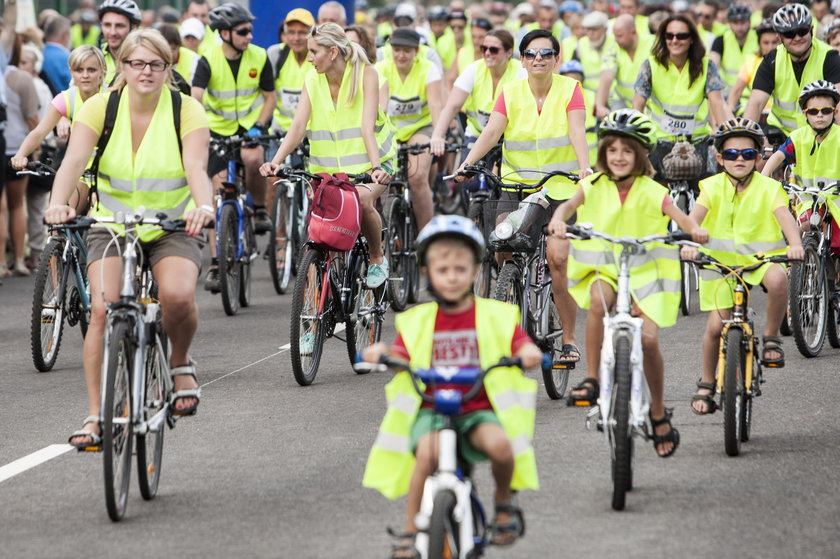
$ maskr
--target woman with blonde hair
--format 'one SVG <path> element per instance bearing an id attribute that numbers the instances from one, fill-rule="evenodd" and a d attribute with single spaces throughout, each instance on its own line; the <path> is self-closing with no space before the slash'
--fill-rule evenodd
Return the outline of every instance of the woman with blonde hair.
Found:
<path id="1" fill-rule="evenodd" d="M 110 216 L 119 211 L 134 212 L 144 208 L 145 216 L 155 216 L 162 212 L 170 219 L 184 218 L 187 231 L 166 233 L 153 228 L 139 233 L 140 246 L 151 266 L 163 313 L 163 325 L 170 342 L 170 363 L 174 386 L 169 409 L 177 416 L 195 415 L 201 394 L 195 379 L 195 366 L 188 353 L 198 322 L 195 289 L 201 265 L 201 245 L 196 235 L 214 219 L 211 184 L 207 172 L 209 130 L 203 107 L 199 102 L 176 91 L 171 84 L 172 51 L 158 31 L 144 28 L 128 34 L 119 52 L 119 74 L 112 87 L 88 100 L 77 112 L 67 152 L 55 178 L 52 198 L 44 219 L 50 224 L 62 224 L 76 217 L 76 210 L 67 204 L 103 131 L 109 99 L 116 95 L 116 115 L 107 148 L 100 156 L 96 178 L 97 202 L 90 211 L 93 216 Z M 83 348 L 89 412 L 82 429 L 72 434 L 68 443 L 82 449 L 99 449 L 102 437 L 100 411 L 100 379 L 107 304 L 118 299 L 122 262 L 107 230 L 94 229 L 88 233 L 88 273 L 92 305 L 90 325 Z M 174 122 L 180 105 L 179 126 Z"/>

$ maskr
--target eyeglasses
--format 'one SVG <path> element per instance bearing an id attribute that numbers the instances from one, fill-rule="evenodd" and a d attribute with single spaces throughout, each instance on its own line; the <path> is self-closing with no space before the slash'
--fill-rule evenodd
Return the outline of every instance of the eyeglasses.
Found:
<path id="1" fill-rule="evenodd" d="M 147 66 L 154 72 L 163 72 L 169 65 L 164 62 L 159 60 L 148 62 L 138 59 L 133 59 L 131 60 L 124 60 L 123 63 L 129 65 L 129 67 L 135 70 L 142 71 Z"/>
<path id="2" fill-rule="evenodd" d="M 542 49 L 527 49 L 523 51 L 522 55 L 525 60 L 533 60 L 539 55 L 542 59 L 550 58 L 554 57 L 557 53 L 554 49 L 548 48 Z"/>
<path id="3" fill-rule="evenodd" d="M 737 160 L 739 156 L 742 156 L 745 161 L 750 161 L 755 160 L 758 156 L 758 151 L 753 148 L 748 148 L 743 150 L 731 149 L 727 149 L 723 150 L 722 155 L 723 159 L 729 161 L 733 161 Z"/>
<path id="4" fill-rule="evenodd" d="M 666 41 L 674 41 L 672 40 L 685 41 L 691 39 L 691 34 L 686 32 L 687 33 L 674 33 L 666 32 L 665 37 Z"/>
<path id="5" fill-rule="evenodd" d="M 496 55 L 501 51 L 500 47 L 494 46 L 488 46 L 482 45 L 481 44 L 480 49 L 483 55 L 488 53 L 491 55 Z"/>
<path id="6" fill-rule="evenodd" d="M 835 107 L 823 107 L 819 108 L 813 107 L 803 110 L 806 114 L 811 116 L 815 116 L 819 114 L 826 115 L 832 114 L 835 110 Z"/>
<path id="7" fill-rule="evenodd" d="M 245 28 L 243 28 L 237 29 L 233 31 L 236 35 L 243 37 L 247 36 L 253 33 L 253 28 L 249 27 Z"/>
<path id="8" fill-rule="evenodd" d="M 779 34 L 783 37 L 787 39 L 792 39 L 796 37 L 804 37 L 811 33 L 811 27 L 806 27 L 808 28 L 803 28 L 782 32 Z"/>

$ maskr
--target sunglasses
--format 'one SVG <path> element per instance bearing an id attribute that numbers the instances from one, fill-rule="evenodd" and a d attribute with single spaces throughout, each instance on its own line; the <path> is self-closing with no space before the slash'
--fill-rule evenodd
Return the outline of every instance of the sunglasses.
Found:
<path id="1" fill-rule="evenodd" d="M 685 41 L 691 38 L 691 33 L 672 33 L 666 32 L 665 37 L 666 41 L 671 41 L 675 39 L 679 41 Z"/>
<path id="2" fill-rule="evenodd" d="M 782 32 L 779 34 L 783 37 L 788 39 L 792 39 L 796 37 L 805 37 L 811 33 L 811 28 L 809 27 L 807 28 L 803 28 Z"/>
<path id="3" fill-rule="evenodd" d="M 483 55 L 484 54 L 496 55 L 501 51 L 500 47 L 494 46 L 489 46 L 481 45 L 480 49 Z"/>
<path id="4" fill-rule="evenodd" d="M 835 107 L 823 107 L 819 108 L 813 107 L 804 110 L 805 114 L 812 116 L 815 116 L 819 114 L 826 115 L 832 114 L 835 111 Z"/>
<path id="5" fill-rule="evenodd" d="M 252 27 L 249 27 L 245 28 L 241 28 L 234 31 L 233 32 L 237 35 L 243 37 L 245 37 L 253 33 L 253 29 Z"/>
<path id="6" fill-rule="evenodd" d="M 737 160 L 739 156 L 742 156 L 745 161 L 750 161 L 755 160 L 758 156 L 758 150 L 751 148 L 741 150 L 733 149 L 727 149 L 723 150 L 722 155 L 723 159 L 729 161 L 733 161 Z"/>
<path id="7" fill-rule="evenodd" d="M 542 59 L 550 58 L 554 57 L 557 53 L 554 49 L 548 48 L 542 49 L 527 49 L 523 51 L 522 55 L 525 60 L 533 60 L 539 55 Z"/>

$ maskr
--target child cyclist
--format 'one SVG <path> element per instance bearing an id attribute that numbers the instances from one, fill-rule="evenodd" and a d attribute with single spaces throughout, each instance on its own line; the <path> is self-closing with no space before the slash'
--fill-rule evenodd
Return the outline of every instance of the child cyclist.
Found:
<path id="1" fill-rule="evenodd" d="M 700 194 L 690 216 L 709 230 L 710 241 L 704 250 L 728 266 L 747 266 L 757 261 L 754 255 L 783 249 L 789 245 L 787 252 L 789 258 L 801 259 L 804 255 L 797 225 L 789 211 L 787 196 L 779 183 L 755 171 L 756 160 L 764 143 L 764 135 L 759 125 L 749 119 L 737 117 L 721 124 L 714 138 L 717 161 L 724 171 L 700 182 Z M 700 277 L 700 303 L 702 311 L 710 311 L 702 344 L 703 362 L 702 378 L 697 384 L 698 389 L 691 402 L 692 411 L 700 415 L 711 414 L 716 410 L 715 393 L 715 376 L 722 321 L 729 318 L 733 304 L 732 289 L 735 279 L 725 280 L 715 272 L 702 270 Z M 768 263 L 742 276 L 749 285 L 763 284 L 768 293 L 767 316 L 763 339 L 762 363 L 769 366 L 782 367 L 785 360 L 778 331 L 787 305 L 787 276 L 781 264 Z M 698 250 L 692 247 L 682 247 L 682 256 L 687 259 L 695 258 Z"/>
<path id="2" fill-rule="evenodd" d="M 684 231 L 690 232 L 696 242 L 705 242 L 707 233 L 672 203 L 666 188 L 651 179 L 653 172 L 647 155 L 656 143 L 656 127 L 650 118 L 632 109 L 621 109 L 609 114 L 601 124 L 596 173 L 582 180 L 578 191 L 555 211 L 549 224 L 550 235 L 565 236 L 567 229 L 565 221 L 576 212 L 578 223 L 591 223 L 595 230 L 619 237 L 625 236 L 638 237 L 668 233 L 671 219 Z M 679 444 L 679 433 L 671 424 L 672 412 L 664 407 L 664 364 L 658 345 L 658 328 L 673 325 L 676 321 L 679 303 L 680 264 L 676 247 L 650 244 L 647 254 L 632 257 L 630 278 L 632 297 L 643 318 L 643 338 L 644 370 L 651 394 L 650 421 L 654 431 L 653 442 L 656 453 L 661 457 L 672 456 Z M 616 264 L 621 247 L 612 247 L 598 240 L 573 241 L 569 261 L 569 292 L 581 308 L 589 308 L 586 327 L 587 378 L 570 392 L 570 405 L 591 405 L 597 400 L 600 388 L 598 380 L 604 316 L 615 303 L 618 271 Z"/>
<path id="3" fill-rule="evenodd" d="M 460 216 L 436 216 L 419 233 L 416 243 L 418 261 L 429 281 L 428 290 L 435 302 L 418 305 L 396 317 L 397 339 L 391 347 L 381 343 L 368 347 L 363 354 L 364 361 L 377 362 L 383 353 L 409 362 L 412 368 L 449 366 L 486 368 L 511 355 L 522 359 L 524 368 L 538 367 L 542 358 L 541 352 L 519 325 L 519 311 L 514 305 L 473 296 L 472 287 L 484 250 L 484 238 L 471 220 Z M 524 533 L 524 516 L 512 499 L 512 489 L 538 489 L 536 465 L 530 441 L 533 436 L 537 382 L 525 377 L 519 369 L 504 368 L 491 371 L 484 380 L 484 389 L 473 399 L 464 403 L 462 413 L 455 418 L 460 454 L 470 463 L 490 459 L 496 484 L 493 544 L 508 545 Z M 368 461 L 363 483 L 394 499 L 408 492 L 406 529 L 391 557 L 418 557 L 414 542 L 417 529 L 413 521 L 419 511 L 426 478 L 433 473 L 437 462 L 437 432 L 444 426 L 430 405 L 420 401 L 406 372 L 400 372 L 387 386 L 388 409 Z M 466 392 L 468 387 L 438 385 L 437 388 L 456 388 Z M 514 439 L 527 442 L 514 448 L 510 441 Z M 515 396 L 516 404 L 511 404 L 509 396 Z"/>

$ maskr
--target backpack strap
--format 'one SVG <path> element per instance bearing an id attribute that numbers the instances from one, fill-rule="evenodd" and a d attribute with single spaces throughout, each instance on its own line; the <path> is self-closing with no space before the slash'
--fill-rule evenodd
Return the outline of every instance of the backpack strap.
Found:
<path id="1" fill-rule="evenodd" d="M 172 102 L 174 126 L 180 154 L 183 160 L 183 149 L 181 135 L 181 121 L 182 95 L 180 91 L 170 90 Z"/>
<path id="2" fill-rule="evenodd" d="M 275 68 L 275 74 L 274 72 L 275 79 L 279 76 L 280 72 L 286 61 L 291 51 L 290 47 L 288 45 L 284 45 L 280 52 Z"/>

